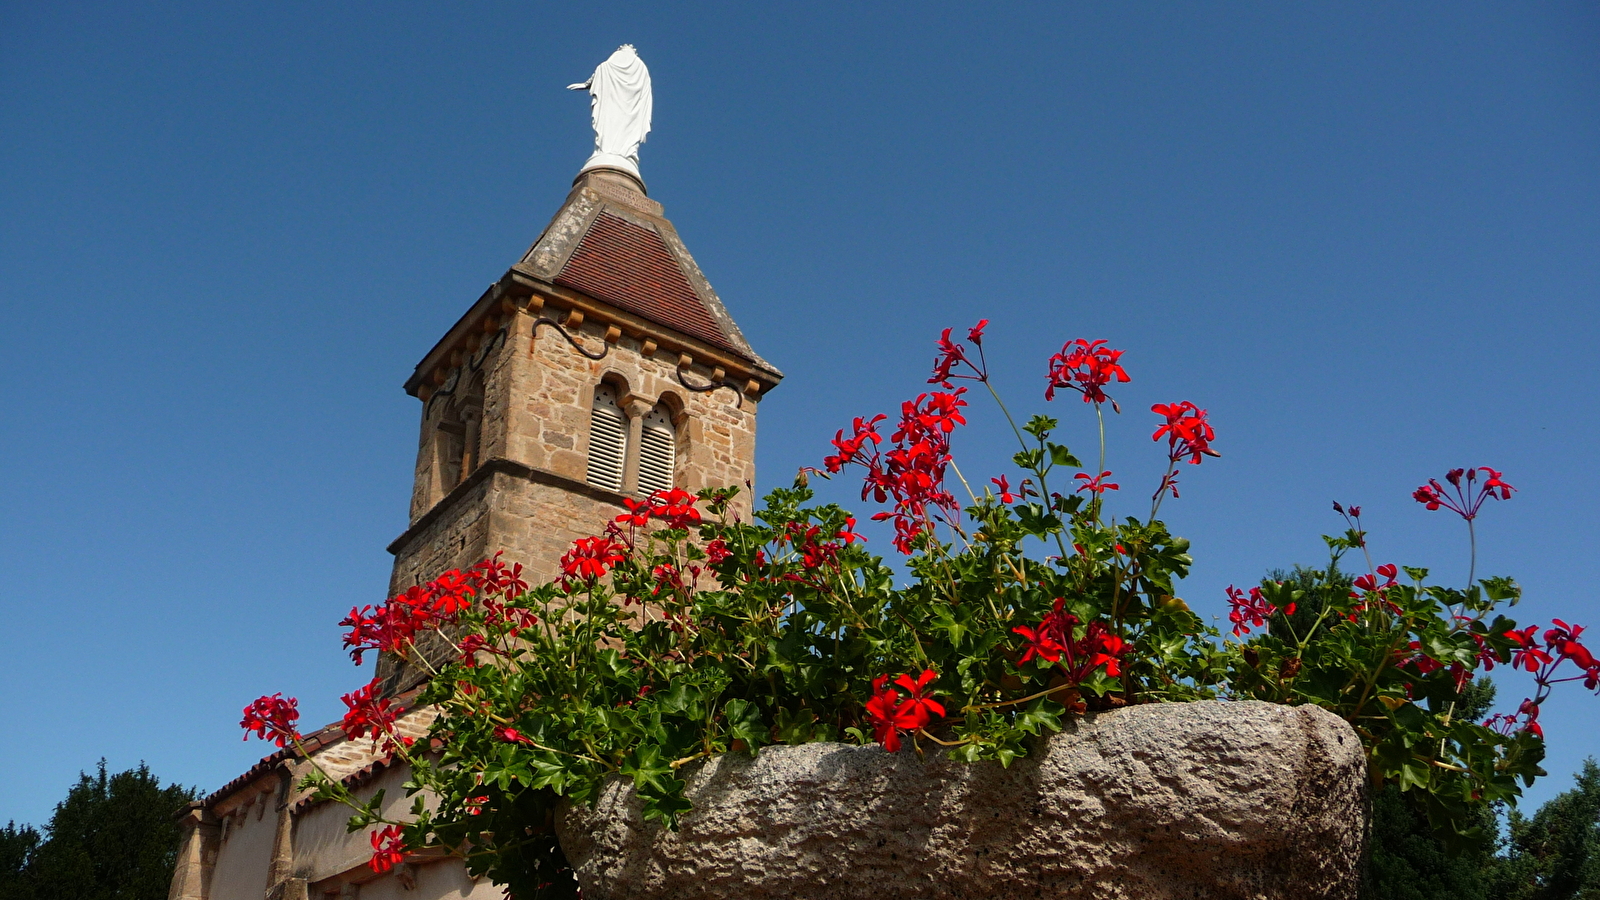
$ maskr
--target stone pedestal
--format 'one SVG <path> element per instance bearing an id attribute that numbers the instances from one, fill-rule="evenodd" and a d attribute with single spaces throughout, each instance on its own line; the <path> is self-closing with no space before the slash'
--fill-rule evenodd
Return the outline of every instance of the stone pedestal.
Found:
<path id="1" fill-rule="evenodd" d="M 729 753 L 690 772 L 689 797 L 695 806 L 675 833 L 644 822 L 630 786 L 620 779 L 607 786 L 597 807 L 567 809 L 559 824 L 561 842 L 587 898 L 767 898 L 837 900 L 856 898 L 1141 898 L 1354 898 L 1364 838 L 1366 764 L 1357 737 L 1343 721 L 1321 709 L 1252 702 L 1202 702 L 1131 707 L 1077 721 L 1007 770 L 996 763 L 957 764 L 937 755 L 828 744 L 765 748 L 757 758 Z"/>

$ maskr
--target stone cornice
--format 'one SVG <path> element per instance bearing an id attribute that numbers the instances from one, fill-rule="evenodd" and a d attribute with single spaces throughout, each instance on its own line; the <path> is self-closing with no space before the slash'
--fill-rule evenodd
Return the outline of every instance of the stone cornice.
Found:
<path id="1" fill-rule="evenodd" d="M 407 393 L 417 397 L 426 384 L 442 382 L 454 365 L 453 355 L 470 353 L 481 336 L 503 327 L 506 317 L 528 311 L 550 313 L 560 309 L 581 312 L 586 320 L 612 325 L 632 338 L 653 341 L 658 347 L 691 357 L 695 367 L 709 373 L 719 368 L 729 374 L 754 382 L 757 397 L 774 386 L 784 377 L 778 370 L 741 357 L 665 326 L 623 311 L 580 292 L 510 270 L 501 280 L 490 286 L 419 362 L 403 387 Z"/>
<path id="2" fill-rule="evenodd" d="M 387 547 L 388 552 L 397 555 L 413 540 L 442 517 L 481 483 L 497 473 L 555 487 L 622 509 L 626 496 L 577 481 L 503 457 L 494 457 L 484 461 L 465 479 L 424 513 Z"/>

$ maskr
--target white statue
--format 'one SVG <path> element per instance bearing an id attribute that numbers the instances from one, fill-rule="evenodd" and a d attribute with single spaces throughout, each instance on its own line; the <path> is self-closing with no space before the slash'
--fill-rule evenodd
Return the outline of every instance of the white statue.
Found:
<path id="1" fill-rule="evenodd" d="M 638 149 L 651 129 L 652 93 L 649 72 L 631 44 L 624 44 L 596 68 L 589 81 L 568 86 L 568 90 L 588 90 L 591 98 L 592 123 L 596 133 L 595 150 L 580 172 L 599 167 L 618 168 L 639 178 Z"/>

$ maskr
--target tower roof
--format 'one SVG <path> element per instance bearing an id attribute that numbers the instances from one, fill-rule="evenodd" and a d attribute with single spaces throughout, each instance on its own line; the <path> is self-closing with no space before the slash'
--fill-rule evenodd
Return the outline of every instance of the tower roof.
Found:
<path id="1" fill-rule="evenodd" d="M 726 350 L 741 352 L 707 309 L 706 303 L 699 297 L 658 232 L 603 209 L 595 218 L 553 281 L 557 284 L 569 287 L 661 324 L 677 329 Z"/>
<path id="2" fill-rule="evenodd" d="M 593 169 L 581 173 L 563 206 L 512 271 L 547 283 L 566 287 L 722 350 L 777 375 L 776 371 L 751 348 L 663 212 L 662 205 L 646 196 L 641 183 L 619 170 Z"/>
<path id="3" fill-rule="evenodd" d="M 405 389 L 414 394 L 428 372 L 435 368 L 505 292 L 544 294 L 559 301 L 565 299 L 615 311 L 618 321 L 635 321 L 642 330 L 661 330 L 698 359 L 727 361 L 730 370 L 746 371 L 765 387 L 776 384 L 783 374 L 753 351 L 658 204 L 645 195 L 643 185 L 629 173 L 599 167 L 581 172 L 565 201 L 539 237 L 502 279 L 498 280 L 419 363 Z"/>

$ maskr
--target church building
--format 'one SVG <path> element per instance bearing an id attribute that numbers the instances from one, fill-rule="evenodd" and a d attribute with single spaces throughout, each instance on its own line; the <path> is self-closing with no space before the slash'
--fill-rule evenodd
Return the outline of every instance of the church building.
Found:
<path id="1" fill-rule="evenodd" d="M 782 375 L 752 349 L 639 176 L 636 150 L 648 132 L 651 107 L 649 72 L 628 45 L 601 65 L 588 84 L 597 134 L 595 153 L 580 172 L 570 194 L 532 246 L 459 317 L 415 367 L 403 388 L 420 402 L 420 431 L 407 528 L 388 546 L 395 559 L 389 595 L 500 552 L 524 566 L 533 584 L 558 576 L 558 558 L 579 538 L 597 534 L 623 510 L 623 500 L 663 489 L 739 485 L 746 515 L 753 485 L 757 409 Z M 188 810 L 170 900 L 300 900 L 361 897 L 365 900 L 501 897 L 500 887 L 469 878 L 461 861 L 448 857 L 412 858 L 383 875 L 372 872 L 366 832 L 347 833 L 348 808 L 314 801 L 294 787 L 311 765 L 288 749 L 268 757 Z M 305 737 L 320 767 L 365 797 L 384 789 L 386 811 L 408 810 L 404 767 L 330 725 Z M 422 674 L 383 659 L 377 667 L 385 692 L 404 703 L 416 693 Z M 410 708 L 397 724 L 398 733 L 421 738 L 433 719 L 428 708 Z"/>

